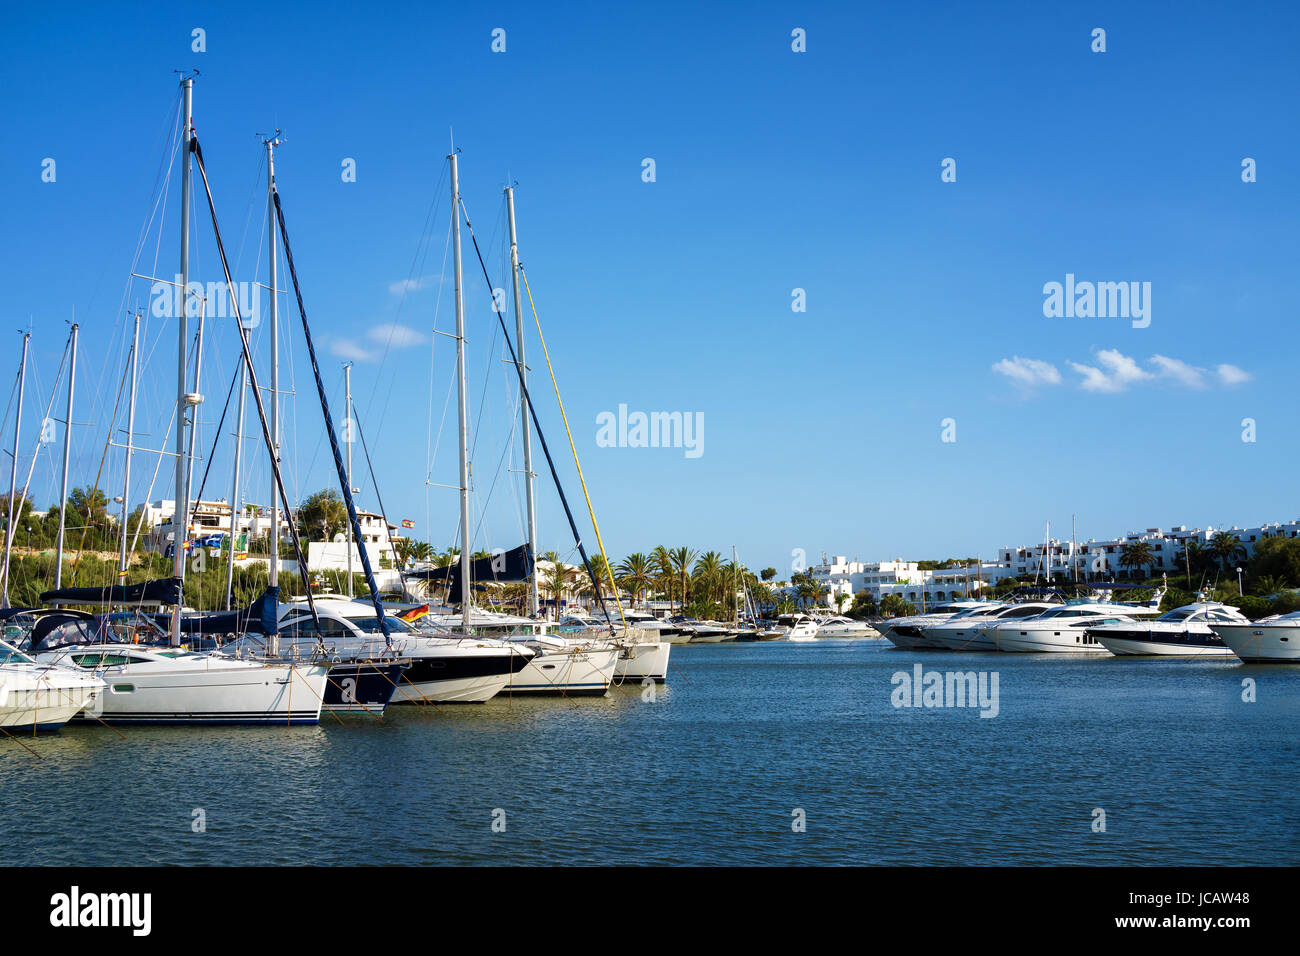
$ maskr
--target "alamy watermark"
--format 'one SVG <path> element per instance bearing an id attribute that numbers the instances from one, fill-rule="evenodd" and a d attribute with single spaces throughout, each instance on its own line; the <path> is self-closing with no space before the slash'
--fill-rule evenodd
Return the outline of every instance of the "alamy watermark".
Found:
<path id="1" fill-rule="evenodd" d="M 186 285 L 186 317 L 197 317 L 202 312 L 206 318 L 222 318 L 235 316 L 236 301 L 241 324 L 246 328 L 256 328 L 260 321 L 260 297 L 255 283 L 245 281 L 235 282 L 233 291 L 223 282 L 202 282 L 192 281 Z M 177 274 L 173 282 L 156 280 L 151 289 L 151 314 L 158 318 L 169 318 L 181 316 L 182 300 L 181 276 Z"/>
<path id="2" fill-rule="evenodd" d="M 1074 273 L 1066 273 L 1065 282 L 1048 281 L 1042 288 L 1044 296 L 1043 313 L 1045 317 L 1090 318 L 1122 318 L 1131 319 L 1132 328 L 1147 328 L 1151 321 L 1151 282 L 1106 282 L 1076 281 Z"/>
<path id="3" fill-rule="evenodd" d="M 598 447 L 643 448 L 683 448 L 687 459 L 697 459 L 703 455 L 704 416 L 702 412 L 635 411 L 629 412 L 626 404 L 620 403 L 617 412 L 604 411 L 597 414 L 595 422 L 597 427 L 595 439 Z"/>
<path id="4" fill-rule="evenodd" d="M 895 686 L 890 697 L 893 708 L 979 708 L 981 718 L 993 718 L 999 714 L 999 672 L 955 672 L 925 671 L 921 663 L 916 663 L 911 672 L 899 671 L 892 674 L 891 683 Z"/>

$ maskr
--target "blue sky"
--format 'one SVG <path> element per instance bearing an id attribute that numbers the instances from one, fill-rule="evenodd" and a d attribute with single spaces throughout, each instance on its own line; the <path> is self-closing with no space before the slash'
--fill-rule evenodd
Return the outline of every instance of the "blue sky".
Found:
<path id="1" fill-rule="evenodd" d="M 663 544 L 738 552 L 747 565 L 789 569 L 794 548 L 875 559 L 960 556 L 1040 539 L 1044 521 L 1096 538 L 1154 525 L 1257 522 L 1293 518 L 1296 212 L 1297 11 L 1289 5 L 1033 4 L 631 6 L 248 5 L 222 3 L 117 12 L 90 6 L 16 9 L 0 49 L 5 121 L 0 159 L 0 245 L 12 376 L 21 326 L 33 329 L 33 362 L 19 465 L 26 467 L 73 313 L 84 331 L 72 480 L 88 484 L 98 470 L 129 331 L 125 308 L 149 303 L 149 286 L 129 273 L 175 273 L 179 182 L 157 221 L 154 188 L 176 102 L 175 68 L 199 68 L 194 111 L 237 281 L 266 281 L 261 133 L 284 129 L 276 170 L 326 383 L 340 404 L 343 356 L 354 356 L 353 387 L 389 514 L 441 548 L 454 540 L 457 514 L 455 482 L 455 395 L 442 418 L 452 370 L 451 319 L 446 161 L 451 129 L 461 150 L 461 189 L 496 284 L 506 285 L 503 186 L 516 180 L 520 245 L 610 557 Z M 516 400 L 468 234 L 464 235 L 477 546 L 510 546 L 522 539 Z M 286 299 L 286 480 L 297 495 L 334 482 L 296 314 Z M 1151 282 L 1151 322 L 1043 316 L 1043 285 L 1069 275 L 1088 281 Z M 679 449 L 596 447 L 596 417 L 618 408 L 703 414 L 704 454 L 692 460 Z M 175 389 L 175 326 L 149 319 L 140 396 L 141 447 L 160 448 Z M 232 320 L 212 319 L 205 347 L 200 445 L 209 447 L 236 362 Z M 542 423 L 577 509 L 581 496 L 535 335 L 527 343 Z M 542 549 L 572 547 L 553 488 L 538 481 Z M 193 279 L 220 279 L 205 208 L 195 207 Z M 56 493 L 57 444 L 37 457 L 31 492 L 42 506 Z M 206 496 L 229 495 L 231 440 L 218 445 Z M 265 455 L 249 441 L 248 495 L 267 500 Z M 157 456 L 136 456 L 132 499 L 148 494 Z M 118 494 L 122 455 L 112 452 L 100 481 Z M 166 460 L 149 498 L 172 497 Z M 377 504 L 358 454 L 360 504 Z M 956 159 L 957 182 L 940 182 L 941 160 Z M 1241 182 L 1244 157 L 1257 161 L 1257 182 Z M 491 52 L 492 29 L 506 30 L 506 53 Z M 806 30 L 807 52 L 791 51 L 792 29 Z M 206 52 L 191 52 L 193 28 L 206 30 Z M 1091 52 L 1095 27 L 1106 29 L 1106 53 Z M 807 312 L 791 311 L 793 289 L 806 290 Z M 356 160 L 356 183 L 341 181 L 343 159 Z M 43 159 L 56 160 L 56 181 L 41 181 Z M 656 182 L 641 180 L 645 157 L 656 160 Z M 1256 441 L 1241 440 L 1245 418 L 1256 421 Z"/>

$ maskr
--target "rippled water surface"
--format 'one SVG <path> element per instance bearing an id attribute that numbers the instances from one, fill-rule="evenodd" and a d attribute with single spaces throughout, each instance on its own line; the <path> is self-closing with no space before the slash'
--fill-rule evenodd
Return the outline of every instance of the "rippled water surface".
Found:
<path id="1" fill-rule="evenodd" d="M 10 864 L 546 864 L 550 863 L 899 864 L 1295 864 L 1300 862 L 1300 833 L 1294 818 L 1300 771 L 1300 667 L 1248 667 L 1236 662 L 903 652 L 870 641 L 674 646 L 669 683 L 649 702 L 640 687 L 618 688 L 601 700 L 495 700 L 482 706 L 392 707 L 384 721 L 324 718 L 319 728 L 131 728 L 123 732 L 76 726 L 32 743 L 42 759 L 0 739 L 0 837 Z M 895 708 L 893 674 L 926 669 L 997 672 L 999 713 L 989 720 L 972 708 Z M 1243 702 L 1243 678 L 1254 678 L 1256 703 Z M 204 810 L 206 832 L 191 831 L 195 809 Z M 1105 832 L 1093 832 L 1097 809 L 1105 812 Z M 792 830 L 802 809 L 807 831 Z"/>

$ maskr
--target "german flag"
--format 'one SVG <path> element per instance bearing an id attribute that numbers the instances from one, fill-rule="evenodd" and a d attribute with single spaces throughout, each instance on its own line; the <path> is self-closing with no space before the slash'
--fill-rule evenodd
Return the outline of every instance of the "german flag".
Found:
<path id="1" fill-rule="evenodd" d="M 423 605 L 409 609 L 397 615 L 397 618 L 407 623 L 411 623 L 429 614 L 430 610 L 428 603 Z"/>

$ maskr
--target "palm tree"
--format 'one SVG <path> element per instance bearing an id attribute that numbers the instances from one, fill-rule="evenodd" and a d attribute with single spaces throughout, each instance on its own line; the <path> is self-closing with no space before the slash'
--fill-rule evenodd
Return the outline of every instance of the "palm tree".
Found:
<path id="1" fill-rule="evenodd" d="M 715 551 L 710 551 L 699 557 L 694 566 L 693 573 L 694 580 L 700 584 L 706 601 L 714 604 L 715 596 L 715 590 L 720 582 L 722 570 L 721 555 Z"/>
<path id="2" fill-rule="evenodd" d="M 1142 569 L 1155 564 L 1156 560 L 1150 543 L 1145 541 L 1125 543 L 1122 547 L 1119 561 L 1120 567 Z"/>
<path id="3" fill-rule="evenodd" d="M 1257 581 L 1255 585 L 1255 589 L 1260 595 L 1267 596 L 1277 594 L 1288 589 L 1288 585 L 1284 578 L 1274 575 L 1263 575 Z"/>
<path id="4" fill-rule="evenodd" d="M 681 587 L 680 604 L 683 609 L 686 605 L 688 576 L 689 570 L 698 553 L 686 547 L 680 547 L 669 552 L 673 571 L 679 578 Z"/>
<path id="5" fill-rule="evenodd" d="M 1214 534 L 1209 543 L 1207 551 L 1217 559 L 1225 572 L 1229 571 L 1236 560 L 1245 557 L 1246 552 L 1238 535 L 1230 531 L 1221 531 Z"/>
<path id="6" fill-rule="evenodd" d="M 1185 541 L 1183 552 L 1178 556 L 1178 560 L 1189 573 L 1188 588 L 1193 587 L 1189 576 L 1204 571 L 1209 561 L 1209 557 L 1206 547 L 1199 539 L 1190 538 Z"/>
<path id="7" fill-rule="evenodd" d="M 673 563 L 670 553 L 662 544 L 654 548 L 650 556 L 650 561 L 653 568 L 656 580 L 656 585 L 666 596 L 671 606 L 673 591 L 673 582 L 674 576 Z"/>
<path id="8" fill-rule="evenodd" d="M 650 560 L 642 553 L 638 552 L 627 556 L 618 568 L 618 572 L 622 579 L 622 583 L 631 593 L 633 603 L 635 607 L 638 597 L 652 584 L 652 569 Z"/>
<path id="9" fill-rule="evenodd" d="M 565 593 L 569 588 L 575 576 L 575 572 L 556 559 L 549 574 L 543 579 L 542 590 L 550 596 L 554 602 L 558 612 L 559 603 Z"/>

